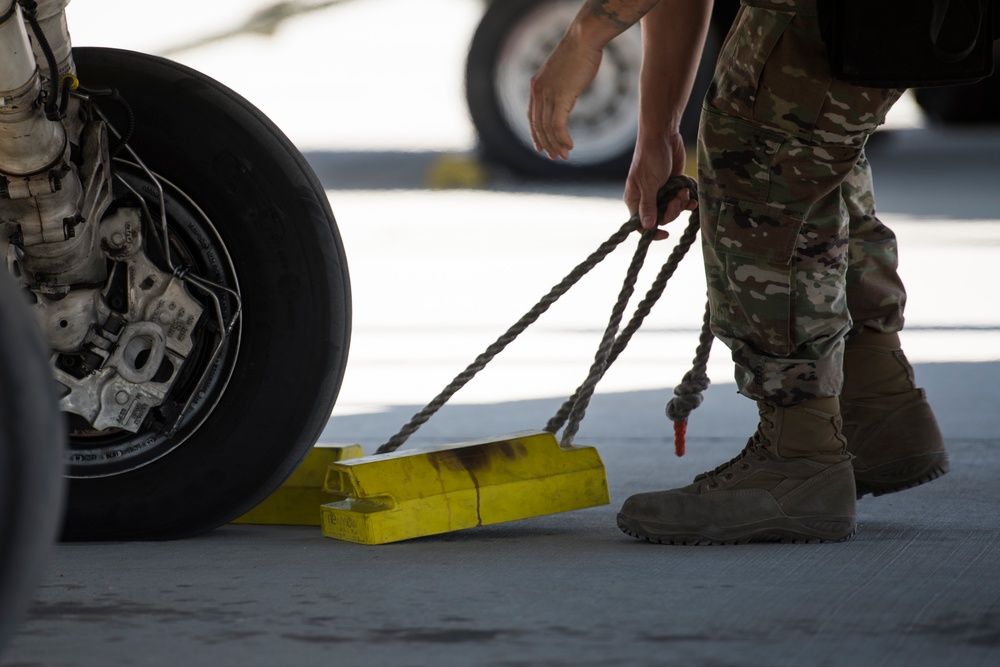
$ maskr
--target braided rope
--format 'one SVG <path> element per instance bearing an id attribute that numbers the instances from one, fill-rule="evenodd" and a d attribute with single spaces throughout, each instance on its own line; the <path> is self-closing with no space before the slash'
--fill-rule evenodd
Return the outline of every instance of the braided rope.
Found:
<path id="1" fill-rule="evenodd" d="M 634 334 L 638 331 L 655 304 L 662 294 L 669 280 L 674 274 L 680 263 L 696 239 L 700 225 L 696 210 L 691 215 L 689 223 L 643 299 L 637 306 L 634 314 L 629 322 L 621 331 L 616 339 L 607 361 L 606 368 L 610 367 L 627 346 Z M 581 389 L 578 390 L 568 399 L 546 425 L 545 430 L 554 433 L 564 425 L 573 407 L 579 399 Z"/>
<path id="2" fill-rule="evenodd" d="M 593 253 L 576 267 L 533 307 L 481 354 L 423 409 L 413 416 L 409 422 L 395 435 L 377 449 L 376 454 L 388 453 L 396 450 L 453 396 L 459 390 L 466 384 L 498 354 L 539 317 L 557 300 L 640 226 L 637 219 L 633 217 L 611 236 Z"/>
<path id="3" fill-rule="evenodd" d="M 549 422 L 545 430 L 555 433 L 567 421 L 562 443 L 564 447 L 571 444 L 598 382 L 624 349 L 664 290 L 665 286 L 696 237 L 699 225 L 696 209 L 685 231 L 630 321 L 619 334 L 618 328 L 653 236 L 653 229 L 645 233 L 641 237 L 593 364 L 587 379 Z M 510 328 L 492 344 L 391 438 L 376 450 L 376 454 L 390 453 L 396 450 L 432 416 L 458 391 L 586 274 L 605 258 L 633 232 L 642 228 L 635 214 L 586 259 L 578 265 Z M 697 195 L 696 182 L 685 176 L 674 176 L 657 192 L 657 204 L 661 215 L 667 204 L 681 189 L 686 188 Z M 708 323 L 701 334 L 703 341 Z"/>
<path id="4" fill-rule="evenodd" d="M 674 388 L 675 397 L 668 402 L 665 410 L 666 416 L 674 422 L 675 453 L 679 456 L 684 456 L 686 445 L 686 432 L 687 420 L 691 412 L 703 403 L 703 392 L 710 386 L 710 380 L 707 374 L 707 365 L 714 337 L 710 327 L 711 307 L 706 304 L 702 327 L 692 367 L 684 376 L 681 383 Z"/>
<path id="5" fill-rule="evenodd" d="M 609 365 L 609 360 L 625 309 L 634 292 L 634 287 L 643 264 L 650 244 L 656 230 L 647 230 L 641 237 L 627 271 L 623 285 L 616 302 L 587 378 L 577 391 L 577 398 L 571 409 L 561 442 L 562 447 L 570 446 L 578 430 L 597 385 L 604 375 Z"/>

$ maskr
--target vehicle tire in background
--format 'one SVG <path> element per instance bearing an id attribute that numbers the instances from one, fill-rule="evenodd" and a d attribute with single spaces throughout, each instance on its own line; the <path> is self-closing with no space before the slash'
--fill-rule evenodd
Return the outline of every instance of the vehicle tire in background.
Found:
<path id="1" fill-rule="evenodd" d="M 65 428 L 58 408 L 48 360 L 49 355 L 19 293 L 5 271 L 0 270 L 0 652 L 13 632 L 15 625 L 29 602 L 46 563 L 46 556 L 58 532 L 63 504 L 63 451 L 65 444 Z"/>
<path id="2" fill-rule="evenodd" d="M 579 0 L 496 0 L 490 3 L 472 39 L 466 66 L 466 92 L 468 108 L 485 158 L 509 168 L 516 175 L 565 179 L 600 178 L 624 178 L 630 165 L 638 124 L 638 83 L 642 52 L 640 31 L 636 25 L 606 46 L 600 72 L 592 85 L 577 102 L 569 120 L 575 146 L 568 160 L 553 161 L 533 149 L 527 117 L 530 80 L 562 36 L 580 6 Z M 681 132 L 690 145 L 696 138 L 701 102 L 707 90 L 719 49 L 736 9 L 724 1 L 715 12 L 692 95 L 681 125 Z"/>

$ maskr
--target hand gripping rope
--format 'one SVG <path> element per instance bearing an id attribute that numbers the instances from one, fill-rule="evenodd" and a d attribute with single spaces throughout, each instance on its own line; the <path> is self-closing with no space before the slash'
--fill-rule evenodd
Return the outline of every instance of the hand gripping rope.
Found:
<path id="1" fill-rule="evenodd" d="M 631 297 L 655 230 L 647 230 L 641 236 L 587 378 L 549 421 L 544 430 L 555 433 L 565 425 L 561 445 L 565 447 L 571 445 L 597 384 L 625 348 L 665 289 L 667 283 L 696 238 L 700 224 L 697 209 L 691 212 L 688 225 L 627 325 L 619 331 L 624 312 Z M 517 322 L 482 353 L 435 398 L 419 412 L 395 435 L 376 450 L 376 454 L 390 453 L 396 450 L 456 393 L 555 302 L 618 246 L 633 232 L 642 229 L 636 213 L 591 255 L 576 267 Z M 710 383 L 706 370 L 713 338 L 709 326 L 709 312 L 707 306 L 692 368 L 674 390 L 675 397 L 667 404 L 666 415 L 674 421 L 675 449 L 678 456 L 684 455 L 687 417 L 703 400 L 702 394 Z M 697 198 L 697 187 L 692 178 L 674 175 L 657 193 L 657 205 L 661 217 L 667 204 L 682 189 L 687 188 Z"/>

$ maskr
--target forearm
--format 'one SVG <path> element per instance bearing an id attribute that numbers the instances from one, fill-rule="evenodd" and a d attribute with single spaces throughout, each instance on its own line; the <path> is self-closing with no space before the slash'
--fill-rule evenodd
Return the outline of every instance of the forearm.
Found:
<path id="1" fill-rule="evenodd" d="M 595 49 L 601 49 L 613 39 L 636 23 L 661 2 L 661 0 L 586 0 L 568 30 L 568 37 Z M 671 4 L 668 0 L 665 4 Z"/>
<path id="2" fill-rule="evenodd" d="M 713 0 L 663 0 L 644 15 L 641 21 L 643 40 L 643 61 L 640 79 L 640 133 L 649 136 L 660 136 L 677 131 L 683 111 L 688 101 L 697 71 L 712 11 Z"/>

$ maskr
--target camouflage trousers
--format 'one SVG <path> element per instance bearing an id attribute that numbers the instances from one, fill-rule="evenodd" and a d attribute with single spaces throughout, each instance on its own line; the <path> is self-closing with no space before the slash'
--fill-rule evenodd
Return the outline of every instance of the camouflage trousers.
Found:
<path id="1" fill-rule="evenodd" d="M 698 145 L 700 214 L 713 332 L 732 350 L 739 392 L 754 399 L 789 405 L 813 398 L 839 395 L 843 382 L 842 362 L 845 337 L 863 328 L 889 334 L 902 328 L 905 291 L 897 273 L 896 236 L 876 217 L 870 168 L 864 153 L 865 142 L 903 91 L 856 87 L 832 80 L 812 3 L 806 0 L 745 1 L 721 52 L 715 76 L 704 103 Z"/>

